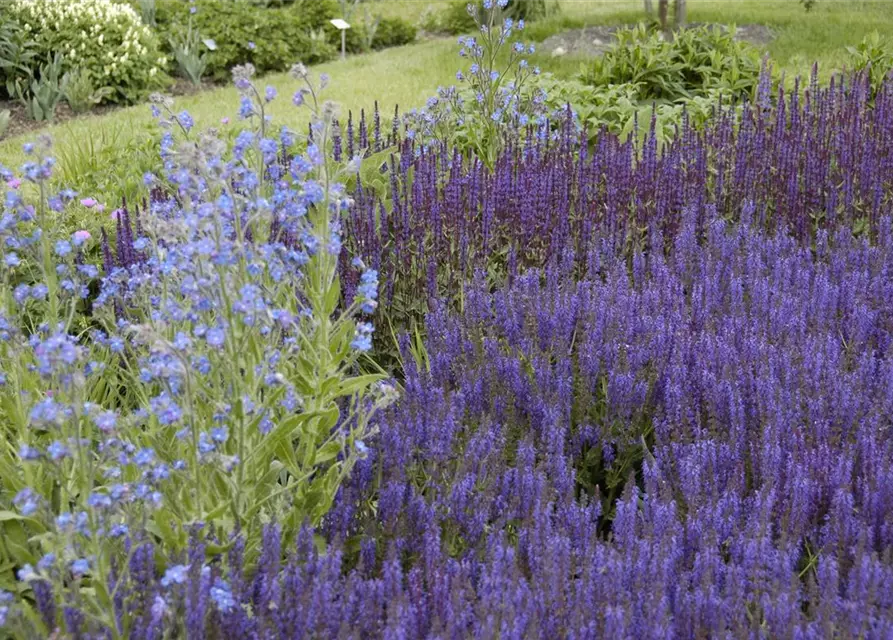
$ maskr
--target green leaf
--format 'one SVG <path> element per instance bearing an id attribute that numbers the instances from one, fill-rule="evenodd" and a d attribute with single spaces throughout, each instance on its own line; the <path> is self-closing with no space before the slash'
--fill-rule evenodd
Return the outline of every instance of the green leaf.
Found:
<path id="1" fill-rule="evenodd" d="M 341 294 L 340 279 L 336 276 L 326 294 L 324 302 L 327 314 L 330 315 L 335 311 L 340 301 Z"/>
<path id="2" fill-rule="evenodd" d="M 386 378 L 386 376 L 381 374 L 367 374 L 346 379 L 341 382 L 336 392 L 335 397 L 351 396 L 364 390 L 374 383 Z"/>
<path id="3" fill-rule="evenodd" d="M 0 510 L 0 522 L 16 521 L 21 522 L 26 522 L 41 531 L 45 531 L 44 525 L 35 519 L 7 510 Z"/>
<path id="4" fill-rule="evenodd" d="M 342 445 L 339 441 L 335 440 L 329 442 L 317 450 L 315 455 L 314 464 L 319 465 L 330 461 L 336 458 L 342 450 Z"/>

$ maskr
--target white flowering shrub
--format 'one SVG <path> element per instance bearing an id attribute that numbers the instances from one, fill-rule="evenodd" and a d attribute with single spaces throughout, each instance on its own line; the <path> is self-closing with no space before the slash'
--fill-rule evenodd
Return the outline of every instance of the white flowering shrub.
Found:
<path id="1" fill-rule="evenodd" d="M 128 5 L 109 0 L 11 0 L 8 6 L 10 20 L 18 24 L 23 35 L 32 43 L 41 60 L 60 52 L 66 70 L 76 68 L 89 75 L 95 87 L 109 87 L 108 100 L 116 102 L 133 102 L 161 83 L 167 61 L 161 52 L 157 38 L 150 28 L 144 25 L 136 11 Z"/>

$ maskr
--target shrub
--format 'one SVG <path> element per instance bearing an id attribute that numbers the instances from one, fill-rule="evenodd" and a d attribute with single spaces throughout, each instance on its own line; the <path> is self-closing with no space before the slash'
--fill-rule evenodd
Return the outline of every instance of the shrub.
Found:
<path id="1" fill-rule="evenodd" d="M 725 28 L 709 26 L 686 29 L 675 33 L 672 40 L 667 40 L 660 31 L 640 25 L 634 28 L 617 31 L 617 42 L 600 58 L 596 58 L 581 74 L 582 82 L 596 86 L 630 83 L 639 85 L 641 99 L 672 101 L 704 94 L 711 89 L 720 89 L 736 97 L 754 94 L 760 72 L 760 61 L 756 49 L 734 39 L 734 27 Z"/>
<path id="2" fill-rule="evenodd" d="M 158 4 L 156 18 L 160 32 L 182 40 L 185 25 L 189 24 L 189 8 L 195 8 L 192 26 L 202 40 L 212 40 L 217 48 L 207 52 L 207 74 L 217 80 L 227 79 L 233 66 L 250 63 L 261 73 L 287 70 L 296 59 L 308 63 L 316 63 L 334 56 L 334 48 L 330 45 L 313 41 L 310 31 L 321 28 L 318 7 L 309 3 L 307 13 L 300 10 L 305 4 L 271 8 L 259 8 L 249 3 L 224 0 L 198 0 L 194 3 L 184 3 L 177 0 L 169 0 Z"/>
<path id="3" fill-rule="evenodd" d="M 416 28 L 409 22 L 400 18 L 382 18 L 379 22 L 372 41 L 372 48 L 376 50 L 405 45 L 413 42 L 416 37 Z"/>
<path id="4" fill-rule="evenodd" d="M 290 11 L 299 15 L 305 24 L 312 29 L 318 29 L 328 25 L 330 19 L 337 17 L 338 11 L 336 0 L 295 0 L 288 3 Z"/>
<path id="5" fill-rule="evenodd" d="M 546 0 L 508 0 L 504 10 L 506 14 L 516 20 L 521 20 L 532 21 L 546 16 L 547 12 L 547 5 Z"/>
<path id="6" fill-rule="evenodd" d="M 454 35 L 473 33 L 477 30 L 478 15 L 488 11 L 486 5 L 498 10 L 501 17 L 509 17 L 515 20 L 531 21 L 545 16 L 547 12 L 546 0 L 514 0 L 486 2 L 482 0 L 476 0 L 472 2 L 468 0 L 453 0 L 444 11 L 426 14 L 421 25 L 427 32 Z M 473 7 L 471 12 L 467 9 L 470 5 Z"/>
<path id="7" fill-rule="evenodd" d="M 63 98 L 62 77 L 62 57 L 57 52 L 49 63 L 41 65 L 31 77 L 30 82 L 16 83 L 15 90 L 16 96 L 23 105 L 28 116 L 35 121 L 52 121 L 55 117 L 55 112 L 58 102 Z"/>
<path id="8" fill-rule="evenodd" d="M 559 79 L 549 74 L 542 74 L 530 84 L 530 91 L 540 91 L 546 96 L 545 107 L 556 127 L 564 120 L 564 114 L 569 104 L 579 126 L 585 127 L 591 142 L 595 142 L 604 129 L 624 138 L 636 134 L 641 138 L 649 134 L 652 126 L 658 143 L 663 144 L 672 140 L 679 131 L 684 119 L 698 131 L 711 121 L 723 104 L 727 107 L 732 106 L 721 90 L 713 89 L 694 97 L 681 99 L 671 103 L 642 100 L 640 85 L 630 83 L 597 87 L 574 80 Z"/>
<path id="9" fill-rule="evenodd" d="M 179 74 L 188 79 L 196 86 L 200 85 L 208 64 L 208 51 L 216 49 L 216 42 L 210 39 L 203 39 L 193 24 L 193 15 L 189 15 L 185 29 L 176 29 L 169 41 L 170 48 L 178 67 Z"/>
<path id="10" fill-rule="evenodd" d="M 13 21 L 0 22 L 0 94 L 12 99 L 16 98 L 20 88 L 30 83 L 42 60 L 38 55 L 34 42 L 27 38 L 23 29 L 18 28 Z M 6 11 L 5 6 L 0 2 L 0 10 Z"/>
<path id="11" fill-rule="evenodd" d="M 865 37 L 856 47 L 847 47 L 853 69 L 860 72 L 865 72 L 869 74 L 874 92 L 883 86 L 884 82 L 893 70 L 893 42 L 881 38 L 879 32 L 875 31 Z"/>
<path id="12" fill-rule="evenodd" d="M 88 71 L 80 69 L 74 69 L 65 73 L 60 84 L 61 94 L 74 113 L 83 113 L 88 111 L 103 100 L 112 90 L 106 86 L 100 89 L 95 87 Z"/>
<path id="13" fill-rule="evenodd" d="M 475 17 L 467 11 L 468 2 L 464 0 L 454 0 L 444 11 L 427 14 L 422 26 L 427 32 L 455 35 L 475 32 L 477 27 Z"/>
<path id="14" fill-rule="evenodd" d="M 115 102 L 133 102 L 146 95 L 150 89 L 160 84 L 167 61 L 161 53 L 158 42 L 150 28 L 142 24 L 139 16 L 130 6 L 109 0 L 10 0 L 7 6 L 8 17 L 34 46 L 36 60 L 43 64 L 58 52 L 62 56 L 63 72 L 75 68 L 89 72 L 98 86 L 111 88 L 107 100 Z"/>
<path id="15" fill-rule="evenodd" d="M 377 18 L 366 23 L 354 20 L 346 35 L 346 49 L 348 53 L 362 53 L 371 50 L 380 50 L 412 43 L 416 37 L 416 29 L 408 22 L 399 18 Z M 325 30 L 328 41 L 334 44 L 340 51 L 340 32 L 331 26 Z M 370 38 L 369 29 L 373 29 L 371 36 Z"/>

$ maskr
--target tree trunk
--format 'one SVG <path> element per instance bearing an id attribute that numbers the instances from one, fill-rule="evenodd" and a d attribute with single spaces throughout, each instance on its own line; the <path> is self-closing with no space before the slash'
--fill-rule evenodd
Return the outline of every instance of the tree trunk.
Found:
<path id="1" fill-rule="evenodd" d="M 675 0 L 674 9 L 674 17 L 676 30 L 686 27 L 687 17 L 687 0 Z"/>
<path id="2" fill-rule="evenodd" d="M 654 13 L 653 2 L 652 0 L 644 0 L 645 12 L 649 18 L 653 17 Z"/>
<path id="3" fill-rule="evenodd" d="M 659 19 L 662 30 L 666 31 L 668 24 L 668 6 L 669 0 L 659 0 L 658 7 Z"/>

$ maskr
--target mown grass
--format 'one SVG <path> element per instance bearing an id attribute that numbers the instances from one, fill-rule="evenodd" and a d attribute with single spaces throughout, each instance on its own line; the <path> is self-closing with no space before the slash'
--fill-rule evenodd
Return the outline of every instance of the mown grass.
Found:
<path id="1" fill-rule="evenodd" d="M 815 10 L 807 14 L 797 0 L 689 0 L 689 18 L 691 22 L 760 23 L 773 27 L 776 37 L 765 49 L 778 66 L 787 72 L 788 79 L 808 73 L 812 64 L 818 61 L 823 78 L 847 65 L 846 46 L 855 44 L 874 30 L 893 34 L 893 12 L 888 1 L 864 0 L 818 0 Z M 54 140 L 60 160 L 60 180 L 79 187 L 104 193 L 113 200 L 138 188 L 144 165 L 153 159 L 156 132 L 147 106 L 140 105 L 99 116 L 89 116 L 45 129 Z M 405 110 L 422 104 L 441 85 L 452 83 L 459 62 L 453 37 L 425 40 L 411 45 L 320 65 L 315 71 L 329 73 L 333 80 L 326 97 L 343 105 L 341 110 L 370 108 L 377 99 L 384 113 L 392 113 L 396 104 Z M 526 37 L 538 41 L 563 30 L 598 24 L 634 23 L 643 17 L 641 0 L 560 0 L 560 12 L 530 26 Z M 223 117 L 233 117 L 238 103 L 235 89 L 227 87 L 178 99 L 176 108 L 188 110 L 200 127 L 219 126 Z M 276 123 L 300 130 L 307 125 L 306 111 L 292 107 L 289 97 L 298 86 L 287 74 L 274 74 L 263 81 L 276 87 L 282 97 L 271 108 Z M 426 10 L 441 10 L 447 3 L 442 0 L 380 0 L 374 10 L 418 21 Z M 556 75 L 573 75 L 581 62 L 571 58 L 553 58 L 545 51 L 538 53 L 536 62 Z M 0 163 L 15 167 L 25 161 L 20 146 L 34 133 L 0 142 Z"/>

